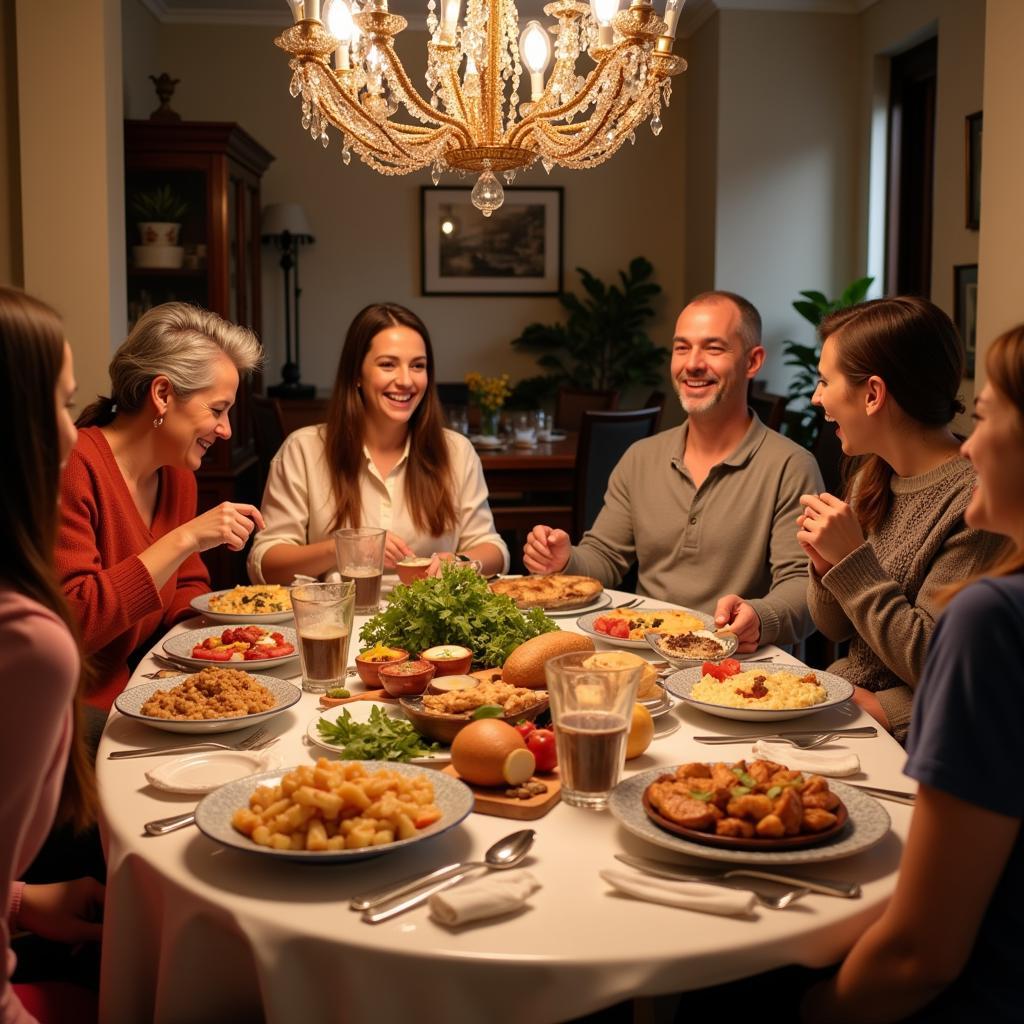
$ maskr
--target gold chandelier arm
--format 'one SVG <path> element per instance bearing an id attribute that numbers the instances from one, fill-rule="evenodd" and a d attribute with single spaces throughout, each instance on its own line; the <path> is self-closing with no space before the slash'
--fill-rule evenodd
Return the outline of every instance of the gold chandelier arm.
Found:
<path id="1" fill-rule="evenodd" d="M 603 78 L 605 69 L 619 51 L 614 51 L 601 60 L 588 77 L 583 88 L 574 96 L 572 100 L 557 107 L 543 108 L 543 97 L 515 127 L 510 134 L 509 144 L 515 145 L 519 144 L 525 133 L 541 123 L 558 119 L 580 107 L 589 94 L 596 89 Z M 618 74 L 619 82 L 616 90 L 617 94 L 621 89 L 623 74 L 620 66 Z M 589 119 L 574 127 L 581 128 L 589 123 Z"/>
<path id="2" fill-rule="evenodd" d="M 614 105 L 610 103 L 599 118 L 592 117 L 574 126 L 570 125 L 555 126 L 541 120 L 534 126 L 534 130 L 555 146 L 555 152 L 549 154 L 559 159 L 571 158 L 589 147 L 593 141 L 605 128 L 612 116 Z M 576 128 L 576 133 L 568 140 L 562 137 L 567 134 L 564 129 Z"/>
<path id="3" fill-rule="evenodd" d="M 457 65 L 449 65 L 445 72 L 445 82 L 446 102 L 450 109 L 455 108 L 463 124 L 468 124 L 470 120 L 467 110 L 465 98 L 458 76 Z"/>
<path id="4" fill-rule="evenodd" d="M 390 40 L 383 47 L 383 53 L 390 69 L 402 88 L 407 106 L 411 105 L 423 115 L 439 124 L 450 126 L 460 137 L 462 144 L 468 147 L 475 143 L 463 123 L 452 117 L 434 108 L 424 101 L 412 84 L 394 50 Z"/>
<path id="5" fill-rule="evenodd" d="M 487 51 L 487 69 L 482 81 L 485 144 L 492 146 L 499 142 L 502 132 L 502 118 L 501 111 L 503 96 L 502 81 L 500 73 L 502 28 L 501 19 L 494 10 L 495 0 L 489 0 L 487 19 L 486 39 Z"/>

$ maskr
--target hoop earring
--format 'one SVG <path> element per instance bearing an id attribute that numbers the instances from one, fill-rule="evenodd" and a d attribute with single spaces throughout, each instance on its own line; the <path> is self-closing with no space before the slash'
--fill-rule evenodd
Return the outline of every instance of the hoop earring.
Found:
<path id="1" fill-rule="evenodd" d="M 163 424 L 164 420 L 163 415 L 153 419 L 153 428 L 159 428 Z"/>

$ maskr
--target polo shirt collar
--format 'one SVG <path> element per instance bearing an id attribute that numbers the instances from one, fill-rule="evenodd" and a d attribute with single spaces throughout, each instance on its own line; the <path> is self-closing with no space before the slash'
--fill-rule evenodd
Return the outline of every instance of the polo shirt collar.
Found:
<path id="1" fill-rule="evenodd" d="M 755 412 L 748 407 L 748 411 L 752 416 L 748 429 L 740 443 L 732 453 L 719 464 L 736 467 L 740 467 L 746 464 L 762 444 L 767 432 L 767 428 L 759 418 Z M 674 454 L 673 462 L 681 462 L 682 453 L 685 449 L 689 423 L 688 417 L 681 425 L 680 442 Z"/>

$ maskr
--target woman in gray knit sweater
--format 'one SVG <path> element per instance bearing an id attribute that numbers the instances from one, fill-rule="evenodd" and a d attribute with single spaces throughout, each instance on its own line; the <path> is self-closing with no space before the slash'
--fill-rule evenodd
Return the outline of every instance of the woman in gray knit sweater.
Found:
<path id="1" fill-rule="evenodd" d="M 829 668 L 856 684 L 855 700 L 902 742 L 909 725 L 913 695 L 940 607 L 937 594 L 949 584 L 977 573 L 1001 553 L 1002 538 L 967 527 L 963 514 L 974 485 L 974 474 L 948 424 L 963 407 L 957 397 L 963 374 L 964 348 L 950 317 L 923 298 L 901 297 L 871 301 L 829 315 L 818 327 L 823 344 L 813 402 L 824 409 L 827 430 L 834 424 L 845 455 L 857 458 L 848 477 L 845 500 L 829 494 L 803 496 L 804 513 L 797 519 L 798 539 L 809 557 L 808 603 L 817 628 L 833 641 L 850 640 L 849 655 Z"/>

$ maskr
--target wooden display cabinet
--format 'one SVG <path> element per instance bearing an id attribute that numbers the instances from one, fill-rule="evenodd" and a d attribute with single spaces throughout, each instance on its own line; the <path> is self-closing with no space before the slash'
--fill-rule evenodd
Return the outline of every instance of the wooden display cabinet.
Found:
<path id="1" fill-rule="evenodd" d="M 147 308 L 177 299 L 205 307 L 260 334 L 261 320 L 260 270 L 260 178 L 274 157 L 236 124 L 208 122 L 125 121 L 125 171 L 127 292 L 129 329 Z M 259 503 L 259 469 L 255 451 L 249 404 L 254 381 L 243 381 L 231 413 L 232 439 L 213 445 L 197 475 L 200 512 L 226 499 Z M 134 194 L 167 185 L 188 203 L 178 244 L 185 248 L 185 266 L 172 269 L 137 267 L 134 263 L 134 248 L 140 240 L 129 202 Z M 220 547 L 204 554 L 215 590 L 245 581 L 244 553 Z"/>

